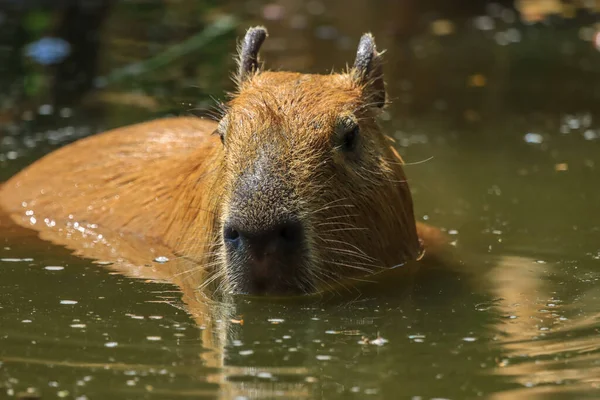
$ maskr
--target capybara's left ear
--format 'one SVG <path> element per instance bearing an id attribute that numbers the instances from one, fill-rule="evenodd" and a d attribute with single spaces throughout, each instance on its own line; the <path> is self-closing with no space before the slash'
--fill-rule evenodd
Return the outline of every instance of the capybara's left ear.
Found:
<path id="1" fill-rule="evenodd" d="M 367 97 L 367 102 L 371 105 L 382 108 L 385 104 L 386 100 L 385 84 L 383 75 L 382 54 L 377 52 L 375 42 L 373 37 L 370 33 L 366 33 L 361 38 L 359 43 L 355 62 L 351 71 L 355 78 L 364 88 L 364 93 Z"/>
<path id="2" fill-rule="evenodd" d="M 266 28 L 260 26 L 249 28 L 238 51 L 238 70 L 235 79 L 238 85 L 241 85 L 243 82 L 254 74 L 260 71 L 259 51 L 264 41 L 268 35 Z"/>

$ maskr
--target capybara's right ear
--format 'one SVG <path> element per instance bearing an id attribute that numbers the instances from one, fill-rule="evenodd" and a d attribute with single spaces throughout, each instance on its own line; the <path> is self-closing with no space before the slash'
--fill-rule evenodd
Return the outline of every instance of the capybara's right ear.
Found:
<path id="1" fill-rule="evenodd" d="M 352 71 L 355 78 L 363 87 L 369 104 L 378 107 L 384 107 L 386 99 L 385 85 L 383 76 L 382 53 L 377 53 L 375 42 L 373 36 L 369 33 L 362 35 L 357 50 L 356 59 Z"/>
<path id="2" fill-rule="evenodd" d="M 235 79 L 238 85 L 241 85 L 243 82 L 254 74 L 260 71 L 260 67 L 261 67 L 258 54 L 261 46 L 268 35 L 266 28 L 260 26 L 249 28 L 238 51 L 238 71 Z"/>

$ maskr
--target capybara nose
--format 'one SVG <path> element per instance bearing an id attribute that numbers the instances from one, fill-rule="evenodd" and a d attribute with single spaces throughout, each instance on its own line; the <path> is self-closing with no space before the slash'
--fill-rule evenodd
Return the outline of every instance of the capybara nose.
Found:
<path id="1" fill-rule="evenodd" d="M 297 293 L 301 291 L 298 281 L 298 276 L 305 249 L 305 235 L 302 223 L 292 218 L 260 229 L 249 229 L 238 223 L 231 221 L 225 224 L 223 232 L 223 237 L 229 260 L 229 268 L 239 283 L 238 289 L 242 292 L 250 294 L 282 294 Z"/>
<path id="2" fill-rule="evenodd" d="M 231 222 L 224 225 L 223 237 L 229 251 L 246 253 L 256 261 L 263 261 L 270 258 L 277 258 L 282 259 L 284 255 L 301 247 L 304 235 L 301 223 L 296 220 L 291 219 L 260 229 L 244 229 L 242 225 Z"/>

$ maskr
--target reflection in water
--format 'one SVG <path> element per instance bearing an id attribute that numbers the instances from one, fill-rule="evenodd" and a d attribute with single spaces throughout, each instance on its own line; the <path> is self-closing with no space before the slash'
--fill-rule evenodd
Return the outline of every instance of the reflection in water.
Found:
<path id="1" fill-rule="evenodd" d="M 106 236 L 107 243 L 120 243 L 118 251 L 87 256 L 112 262 L 103 269 L 0 219 L 0 390 L 13 395 L 34 388 L 46 398 L 217 397 L 385 398 L 412 397 L 462 398 L 493 394 L 497 398 L 554 398 L 593 397 L 599 387 L 598 243 L 600 235 L 594 207 L 600 200 L 597 171 L 599 145 L 596 79 L 599 59 L 593 44 L 596 19 L 584 12 L 592 2 L 520 1 L 514 8 L 473 2 L 352 2 L 258 2 L 245 10 L 233 5 L 244 27 L 261 20 L 272 34 L 264 49 L 270 66 L 321 73 L 351 57 L 356 39 L 362 31 L 372 30 L 387 53 L 386 73 L 393 102 L 383 120 L 407 162 L 419 218 L 447 230 L 469 269 L 468 275 L 432 268 L 411 284 L 398 279 L 339 296 L 282 301 L 243 298 L 214 303 L 190 284 L 201 271 L 158 246 Z M 144 11 L 119 2 L 94 14 L 68 37 L 80 36 L 83 42 L 73 41 L 72 59 L 58 70 L 28 63 L 20 53 L 26 44 L 70 26 L 65 18 L 78 10 L 54 9 L 1 10 L 2 60 L 0 115 L 0 163 L 2 180 L 55 147 L 106 128 L 169 113 L 208 107 L 229 83 L 235 32 L 225 33 L 192 55 L 155 72 L 113 84 L 101 79 L 114 71 L 162 54 L 173 44 L 181 43 L 227 13 L 227 7 L 206 10 L 189 2 L 150 2 Z M 70 232 L 71 249 L 86 255 L 90 238 L 78 239 L 81 231 Z M 86 43 L 85 29 L 98 33 L 96 43 Z M 79 81 L 72 73 L 73 68 L 86 72 Z M 162 264 L 152 261 L 163 255 L 171 260 Z M 546 19 L 548 14 L 565 17 L 574 19 Z"/>

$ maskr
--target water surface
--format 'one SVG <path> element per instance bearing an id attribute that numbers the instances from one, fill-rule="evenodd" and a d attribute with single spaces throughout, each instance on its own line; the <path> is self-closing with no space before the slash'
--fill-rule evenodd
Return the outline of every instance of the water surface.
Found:
<path id="1" fill-rule="evenodd" d="M 236 4 L 143 1 L 139 2 L 90 3 L 89 8 L 3 3 L 0 16 L 0 181 L 47 153 L 76 139 L 117 126 L 166 115 L 202 115 L 233 86 L 229 80 L 236 37 L 252 24 L 264 23 L 271 33 L 262 53 L 271 68 L 323 73 L 351 62 L 360 33 L 372 30 L 380 48 L 387 49 L 385 66 L 391 105 L 381 118 L 386 130 L 394 137 L 406 162 L 418 219 L 443 228 L 451 238 L 477 280 L 436 267 L 413 284 L 301 301 L 275 301 L 239 298 L 233 304 L 202 307 L 204 298 L 187 299 L 177 286 L 126 277 L 19 229 L 0 232 L 0 396 L 85 399 L 260 398 L 524 398 L 597 398 L 600 392 L 600 271 L 600 176 L 599 53 L 594 44 L 596 10 L 564 8 L 545 10 L 541 1 L 473 5 L 469 2 L 352 2 L 247 2 L 244 8 Z M 61 38 L 51 54 L 35 55 L 28 46 L 45 37 Z"/>

